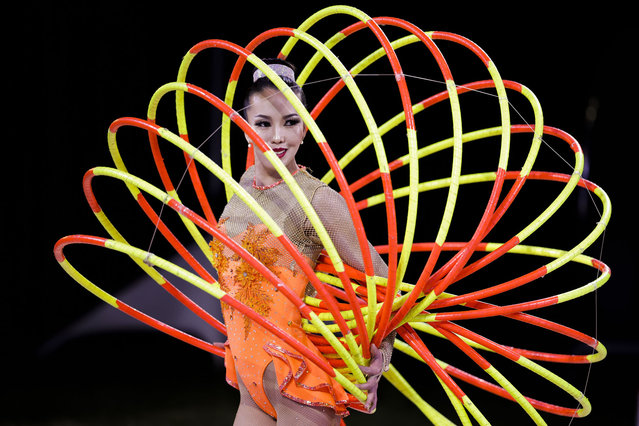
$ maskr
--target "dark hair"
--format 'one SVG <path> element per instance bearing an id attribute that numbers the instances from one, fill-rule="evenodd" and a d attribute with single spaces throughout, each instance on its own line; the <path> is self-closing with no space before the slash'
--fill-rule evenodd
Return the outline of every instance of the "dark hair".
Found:
<path id="1" fill-rule="evenodd" d="M 262 76 L 252 82 L 245 95 L 243 107 L 241 113 L 246 119 L 246 110 L 250 105 L 250 99 L 253 94 L 261 92 L 266 89 L 273 89 L 278 90 L 274 83 L 266 76 Z M 294 79 L 284 76 L 278 74 L 281 79 L 287 84 L 300 100 L 306 108 L 306 97 L 302 88 L 296 83 Z M 294 75 L 297 75 L 297 71 L 295 66 L 286 60 L 278 58 L 261 59 L 269 66 L 275 64 L 283 65 L 291 69 Z M 254 71 L 258 69 L 255 67 Z"/>

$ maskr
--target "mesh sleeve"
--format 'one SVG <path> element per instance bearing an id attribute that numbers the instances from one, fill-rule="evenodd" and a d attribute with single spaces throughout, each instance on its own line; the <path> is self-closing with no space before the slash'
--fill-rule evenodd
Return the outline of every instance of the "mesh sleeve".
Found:
<path id="1" fill-rule="evenodd" d="M 356 231 L 345 200 L 340 194 L 328 187 L 322 186 L 316 190 L 312 199 L 312 204 L 324 226 L 343 262 L 356 269 L 364 272 L 364 263 Z M 371 256 L 375 275 L 387 278 L 388 271 L 386 263 L 368 241 L 368 246 Z M 321 244 L 319 237 L 307 218 L 305 227 L 311 239 Z"/>
<path id="2" fill-rule="evenodd" d="M 335 246 L 338 253 L 343 262 L 356 269 L 364 272 L 364 262 L 356 231 L 345 200 L 340 194 L 328 187 L 319 187 L 315 192 L 312 200 L 312 204 Z M 367 241 L 375 275 L 387 278 L 388 274 L 388 269 L 386 264 L 371 244 Z M 392 331 L 381 343 L 380 348 L 384 358 L 384 371 L 388 370 L 393 349 L 396 332 Z M 308 220 L 305 226 L 310 238 L 321 244 L 319 237 Z"/>

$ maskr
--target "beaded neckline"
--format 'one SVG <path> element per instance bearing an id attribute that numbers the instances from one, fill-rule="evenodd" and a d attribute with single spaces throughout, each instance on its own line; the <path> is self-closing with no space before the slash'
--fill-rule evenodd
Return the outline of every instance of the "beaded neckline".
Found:
<path id="1" fill-rule="evenodd" d="M 270 189 L 279 185 L 284 182 L 284 179 L 281 179 L 269 185 L 257 185 L 256 181 L 256 177 L 254 176 L 252 185 L 254 189 L 261 190 L 265 190 Z M 304 170 L 307 168 L 306 167 L 302 165 L 298 165 L 298 169 L 293 172 L 291 176 L 295 176 L 300 170 Z"/>

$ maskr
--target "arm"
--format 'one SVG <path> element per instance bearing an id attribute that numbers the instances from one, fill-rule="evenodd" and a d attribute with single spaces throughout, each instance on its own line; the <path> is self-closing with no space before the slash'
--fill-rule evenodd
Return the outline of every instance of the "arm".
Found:
<path id="1" fill-rule="evenodd" d="M 328 187 L 320 187 L 315 192 L 311 202 L 333 243 L 343 262 L 360 271 L 364 272 L 364 263 L 356 231 L 345 201 L 341 195 Z M 371 244 L 367 242 L 371 256 L 375 276 L 387 277 L 388 269 L 386 264 Z M 307 218 L 305 226 L 307 234 L 318 244 L 322 243 Z"/>
<path id="2" fill-rule="evenodd" d="M 340 194 L 327 187 L 320 187 L 315 193 L 311 202 L 328 233 L 344 263 L 359 270 L 364 272 L 364 263 L 356 231 L 348 210 L 346 202 Z M 368 398 L 366 402 L 366 409 L 370 412 L 374 411 L 377 398 L 376 394 L 378 383 L 383 373 L 388 371 L 390 363 L 396 332 L 392 332 L 381 341 L 380 348 L 371 345 L 371 360 L 368 367 L 360 367 L 368 379 L 366 383 L 359 385 L 360 389 L 368 391 Z M 372 258 L 374 273 L 378 276 L 387 277 L 388 273 L 387 265 L 371 244 L 367 241 Z M 309 221 L 308 227 L 313 231 L 309 234 L 320 242 Z"/>

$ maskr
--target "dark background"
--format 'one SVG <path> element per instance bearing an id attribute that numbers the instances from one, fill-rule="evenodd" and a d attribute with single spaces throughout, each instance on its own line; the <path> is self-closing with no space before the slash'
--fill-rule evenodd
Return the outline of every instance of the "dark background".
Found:
<path id="1" fill-rule="evenodd" d="M 229 4 L 182 2 L 164 8 L 158 4 L 102 2 L 79 4 L 58 2 L 42 6 L 20 5 L 6 19 L 16 23 L 18 29 L 5 36 L 5 103 L 10 113 L 5 126 L 3 179 L 4 187 L 2 242 L 4 279 L 2 365 L 3 401 L 0 422 L 7 425 L 196 424 L 231 424 L 238 394 L 224 383 L 220 360 L 158 333 L 135 328 L 126 322 L 68 339 L 52 347 L 52 342 L 104 304 L 82 289 L 59 268 L 51 252 L 56 239 L 75 233 L 103 235 L 81 192 L 82 174 L 92 166 L 112 164 L 106 145 L 107 125 L 121 116 L 145 117 L 147 100 L 159 86 L 174 79 L 182 56 L 194 43 L 215 37 L 244 45 L 263 30 L 279 26 L 295 27 L 323 5 L 319 1 L 311 6 L 237 2 Z M 587 10 L 557 10 L 553 2 L 530 9 L 523 6 L 468 8 L 457 5 L 420 7 L 398 4 L 353 4 L 371 16 L 388 15 L 407 19 L 423 29 L 449 31 L 466 36 L 483 48 L 497 65 L 503 77 L 523 83 L 536 93 L 544 108 L 546 123 L 572 133 L 580 142 L 589 157 L 588 178 L 603 187 L 613 200 L 613 217 L 606 232 L 601 257 L 614 271 L 610 282 L 589 300 L 586 314 L 576 311 L 590 326 L 596 314 L 596 334 L 608 349 L 608 358 L 590 370 L 586 393 L 595 408 L 589 418 L 573 420 L 546 415 L 550 424 L 600 425 L 632 425 L 637 416 L 637 365 L 639 350 L 634 306 L 637 299 L 637 229 L 632 201 L 636 196 L 635 173 L 637 153 L 635 123 L 636 101 L 636 67 L 629 65 L 636 54 L 636 35 L 625 16 L 630 13 L 609 3 Z M 418 411 L 389 386 L 384 388 L 378 413 L 372 417 L 354 414 L 347 424 L 382 424 L 399 419 L 407 425 L 423 422 Z M 105 260 L 91 267 L 91 277 L 102 276 L 114 292 L 127 288 L 129 271 Z M 513 424 L 510 403 L 477 397 L 479 408 L 485 407 L 495 424 Z M 229 62 L 209 61 L 222 80 L 197 74 L 193 77 L 215 88 L 226 81 Z M 425 398 L 448 414 L 448 405 L 438 390 Z M 584 119 L 594 101 L 598 107 L 596 121 Z M 577 381 L 584 384 L 584 366 Z M 105 198 L 116 190 L 104 189 Z"/>

